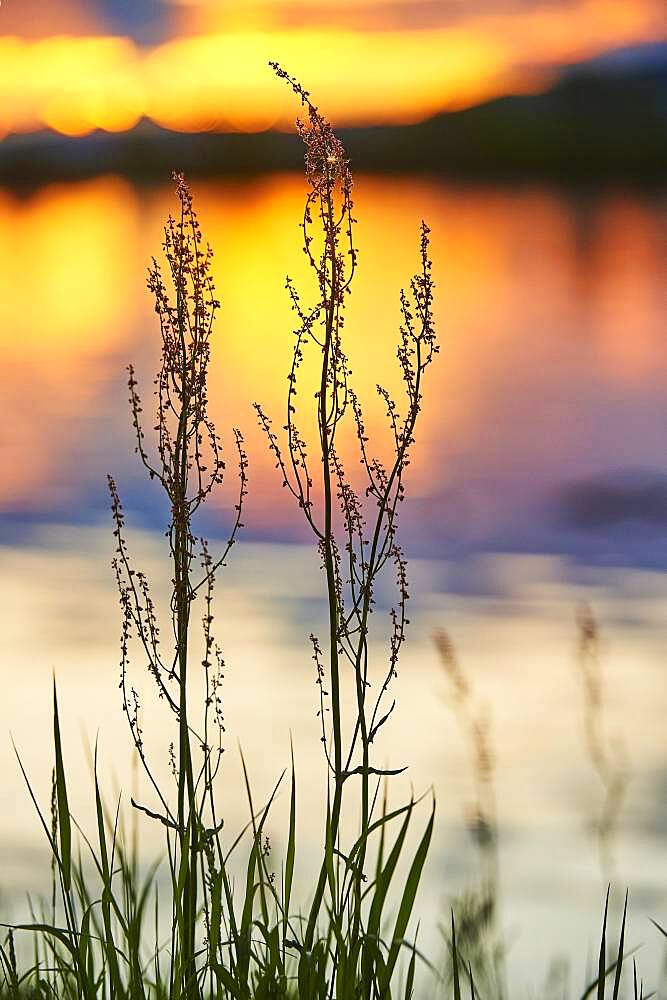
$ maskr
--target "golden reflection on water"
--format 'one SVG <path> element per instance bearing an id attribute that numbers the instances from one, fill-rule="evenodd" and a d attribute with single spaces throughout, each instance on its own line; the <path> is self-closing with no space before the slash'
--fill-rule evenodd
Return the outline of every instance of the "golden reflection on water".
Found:
<path id="1" fill-rule="evenodd" d="M 356 188 L 360 265 L 349 309 L 347 347 L 373 439 L 388 443 L 383 412 L 374 393 L 377 381 L 400 393 L 395 355 L 399 290 L 415 269 L 419 218 L 431 225 L 441 354 L 433 367 L 409 483 L 412 496 L 437 499 L 447 489 L 492 482 L 494 492 L 515 495 L 517 483 L 532 475 L 547 489 L 556 477 L 614 463 L 611 430 L 627 408 L 662 388 L 666 376 L 660 330 L 660 224 L 653 200 L 613 191 L 593 198 L 572 197 L 536 187 L 511 190 L 445 185 L 434 180 L 361 177 Z M 159 337 L 144 280 L 147 263 L 160 246 L 162 222 L 174 205 L 169 188 L 141 189 L 109 176 L 82 184 L 48 187 L 28 196 L 0 192 L 0 335 L 6 420 L 2 433 L 3 465 L 0 504 L 12 512 L 76 502 L 86 462 L 95 476 L 127 464 L 126 400 L 117 382 L 127 361 L 136 362 L 148 397 Z M 304 189 L 300 177 L 288 175 L 234 183 L 195 185 L 204 234 L 216 251 L 216 281 L 223 306 L 216 326 L 211 373 L 213 411 L 221 430 L 237 423 L 248 438 L 253 492 L 251 511 L 255 528 L 279 528 L 295 519 L 275 490 L 275 477 L 249 404 L 259 399 L 278 422 L 282 418 L 293 321 L 283 284 L 289 272 L 307 296 L 313 291 L 298 239 Z M 639 464 L 655 462 L 655 439 L 640 426 L 624 450 Z M 483 501 L 473 533 L 489 526 Z M 353 469 L 357 459 L 349 434 L 345 456 Z M 304 417 L 304 432 L 312 440 L 313 426 Z M 301 401 L 310 399 L 307 379 Z"/>
<path id="2" fill-rule="evenodd" d="M 136 194 L 128 185 L 112 178 L 80 185 L 74 190 L 54 185 L 24 200 L 5 192 L 0 193 L 0 329 L 3 372 L 2 387 L 7 417 L 1 436 L 5 473 L 0 480 L 0 503 L 20 510 L 42 501 L 53 490 L 67 494 L 60 472 L 70 448 L 79 437 L 88 409 L 96 407 L 100 379 L 109 373 L 109 359 L 126 338 L 135 296 L 133 285 L 137 270 L 136 231 L 139 223 Z"/>
<path id="3" fill-rule="evenodd" d="M 524 379 L 542 382 L 545 394 L 568 378 L 571 364 L 637 393 L 643 380 L 660 381 L 665 373 L 659 361 L 660 228 L 650 202 L 611 193 L 596 200 L 583 223 L 572 203 L 547 191 L 528 189 L 518 192 L 454 188 L 423 180 L 391 180 L 363 177 L 357 187 L 359 271 L 349 311 L 348 347 L 359 392 L 369 402 L 371 436 L 382 435 L 382 411 L 374 402 L 376 381 L 398 390 L 394 345 L 398 319 L 398 291 L 415 268 L 419 216 L 431 224 L 442 356 L 434 368 L 412 474 L 412 491 L 427 493 L 433 488 L 435 449 L 451 459 L 475 449 L 493 421 L 495 435 L 514 432 L 498 425 L 499 410 L 512 401 L 507 383 Z M 78 185 L 51 187 L 25 198 L 0 194 L 0 346 L 9 411 L 15 421 L 3 437 L 13 456 L 0 487 L 4 504 L 29 504 L 35 492 L 46 489 L 91 407 L 103 379 L 112 377 L 131 358 L 141 363 L 154 355 L 158 335 L 144 288 L 145 265 L 159 247 L 161 222 L 173 206 L 168 190 L 139 191 L 114 177 Z M 212 370 L 212 402 L 221 426 L 239 422 L 249 438 L 255 483 L 268 473 L 248 403 L 259 398 L 276 417 L 282 413 L 292 320 L 282 282 L 289 271 L 307 293 L 312 289 L 301 258 L 297 225 L 304 195 L 300 178 L 287 176 L 235 184 L 197 186 L 196 194 L 205 234 L 216 250 L 216 279 L 223 306 L 217 325 Z M 523 442 L 531 450 L 538 445 L 530 436 Z M 48 449 L 41 429 L 48 423 Z"/>

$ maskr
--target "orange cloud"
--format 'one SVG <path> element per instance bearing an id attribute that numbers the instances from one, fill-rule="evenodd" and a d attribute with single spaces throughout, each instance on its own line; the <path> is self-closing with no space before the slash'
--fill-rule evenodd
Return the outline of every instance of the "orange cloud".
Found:
<path id="1" fill-rule="evenodd" d="M 55 36 L 31 42 L 14 37 L 0 38 L 0 132 L 25 131 L 45 126 L 72 135 L 84 134 L 98 128 L 114 131 L 131 128 L 144 112 L 145 98 L 142 90 L 140 54 L 131 41 L 123 38 Z"/>
<path id="2" fill-rule="evenodd" d="M 655 38 L 663 17 L 655 0 L 582 0 L 574 7 L 538 7 L 503 15 L 471 15 L 448 27 L 408 31 L 359 31 L 344 27 L 284 29 L 261 23 L 240 25 L 237 30 L 182 37 L 151 48 L 141 48 L 126 38 L 55 36 L 31 43 L 16 37 L 0 37 L 0 134 L 47 126 L 74 136 L 98 129 L 114 131 L 130 129 L 143 115 L 166 127 L 182 130 L 258 130 L 272 126 L 290 127 L 294 113 L 293 97 L 273 79 L 266 62 L 275 57 L 305 82 L 337 124 L 417 121 L 445 108 L 462 107 L 499 94 L 543 86 L 553 65 L 593 56 L 613 46 Z"/>

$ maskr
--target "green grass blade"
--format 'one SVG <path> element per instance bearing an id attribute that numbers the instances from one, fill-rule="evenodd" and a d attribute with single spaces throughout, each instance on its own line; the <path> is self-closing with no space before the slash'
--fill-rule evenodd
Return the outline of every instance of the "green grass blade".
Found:
<path id="1" fill-rule="evenodd" d="M 413 860 L 409 871 L 395 924 L 391 946 L 387 962 L 387 986 L 391 977 L 406 933 L 429 848 L 433 830 L 435 811 L 435 804 L 434 802 L 429 820 Z"/>
<path id="2" fill-rule="evenodd" d="M 626 890 L 618 950 L 617 961 L 613 991 L 613 1000 L 618 1000 L 620 987 L 623 959 L 623 952 L 625 933 L 627 911 L 628 899 L 628 892 Z"/>
<path id="3" fill-rule="evenodd" d="M 414 992 L 414 983 L 416 967 L 416 948 L 412 952 L 407 972 L 405 990 L 404 992 L 405 1000 L 412 1000 Z"/>
<path id="4" fill-rule="evenodd" d="M 353 862 L 356 855 L 371 835 L 378 829 L 385 829 L 389 822 L 409 811 L 410 812 L 427 796 L 428 792 L 396 809 L 386 815 L 382 815 L 369 826 L 367 831 L 358 838 L 348 855 L 349 862 Z"/>
<path id="5" fill-rule="evenodd" d="M 653 924 L 663 936 L 667 938 L 667 930 L 666 930 L 657 922 L 652 918 L 649 918 Z"/>
<path id="6" fill-rule="evenodd" d="M 105 955 L 109 970 L 109 975 L 112 991 L 121 995 L 122 986 L 115 943 L 112 929 L 111 912 L 113 892 L 106 837 L 103 806 L 99 786 L 97 767 L 97 745 L 96 743 L 94 758 L 94 778 L 98 839 L 100 855 L 99 867 L 103 883 L 102 900 L 101 906 L 104 929 Z"/>
<path id="7" fill-rule="evenodd" d="M 371 905 L 368 923 L 368 933 L 372 936 L 377 937 L 380 931 L 381 917 L 389 886 L 400 856 L 412 814 L 413 804 L 405 812 L 405 817 L 388 858 L 376 882 L 375 891 Z"/>
<path id="8" fill-rule="evenodd" d="M 606 896 L 603 920 L 598 966 L 597 993 L 597 1000 L 604 1000 L 605 995 L 606 969 L 606 935 L 608 911 L 609 895 L 610 890 L 608 885 Z"/>
<path id="9" fill-rule="evenodd" d="M 377 853 L 375 879 L 379 877 L 384 861 L 384 855 L 386 831 L 387 811 L 388 800 L 387 797 L 387 778 L 385 780 L 383 792 L 381 816 L 382 824 L 380 830 L 380 835 Z"/>
<path id="10" fill-rule="evenodd" d="M 71 827 L 61 741 L 57 696 L 55 677 L 54 676 L 53 687 L 53 713 L 56 783 L 56 790 L 58 814 L 58 823 L 60 846 L 60 856 L 63 880 L 65 890 L 69 891 L 71 887 Z"/>
<path id="11" fill-rule="evenodd" d="M 453 980 L 454 1000 L 461 1000 L 461 996 L 458 961 L 458 954 L 456 940 L 456 934 L 454 916 L 452 908 L 451 915 L 452 941 L 452 958 Z"/>
<path id="12" fill-rule="evenodd" d="M 291 791 L 289 824 L 288 841 L 285 866 L 284 887 L 284 905 L 285 929 L 288 921 L 294 869 L 295 855 L 296 804 L 296 784 L 293 747 L 291 745 L 291 762 L 292 766 L 291 777 Z"/>

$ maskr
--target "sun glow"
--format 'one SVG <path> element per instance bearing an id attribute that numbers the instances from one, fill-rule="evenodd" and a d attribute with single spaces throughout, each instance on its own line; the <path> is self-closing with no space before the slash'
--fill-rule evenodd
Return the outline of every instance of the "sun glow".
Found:
<path id="1" fill-rule="evenodd" d="M 341 13 L 339 23 L 287 27 L 276 24 L 267 8 L 223 31 L 218 8 L 199 10 L 196 34 L 186 34 L 148 48 L 122 37 L 56 35 L 35 41 L 0 35 L 0 135 L 48 127 L 68 135 L 81 135 L 96 130 L 125 131 L 145 117 L 169 129 L 257 131 L 271 127 L 290 128 L 294 111 L 291 96 L 275 84 L 265 64 L 276 57 L 314 91 L 326 112 L 341 125 L 418 121 L 446 108 L 463 107 L 500 94 L 545 87 L 555 65 L 592 56 L 614 46 L 654 38 L 661 16 L 655 0 L 580 0 L 576 8 L 544 6 L 506 14 L 472 14 L 449 26 L 408 30 L 362 30 L 350 26 Z"/>

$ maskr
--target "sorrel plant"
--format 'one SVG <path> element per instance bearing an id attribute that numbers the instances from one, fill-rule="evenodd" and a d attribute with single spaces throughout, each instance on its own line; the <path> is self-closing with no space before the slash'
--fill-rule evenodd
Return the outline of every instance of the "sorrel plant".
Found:
<path id="1" fill-rule="evenodd" d="M 27 923 L 11 929 L 0 948 L 1 994 L 16 1000 L 150 1000 L 380 1000 L 414 995 L 418 954 L 410 920 L 433 829 L 433 808 L 415 846 L 408 835 L 416 801 L 391 807 L 387 785 L 403 767 L 379 767 L 373 745 L 396 707 L 389 694 L 407 631 L 407 564 L 398 542 L 398 518 L 421 405 L 425 373 L 436 353 L 428 227 L 422 222 L 417 272 L 401 297 L 397 358 L 405 392 L 402 406 L 378 385 L 387 415 L 392 458 L 384 463 L 374 456 L 344 346 L 344 321 L 357 263 L 351 175 L 343 146 L 300 84 L 274 63 L 273 71 L 293 89 L 305 114 L 298 127 L 305 149 L 307 191 L 302 223 L 303 247 L 315 281 L 314 305 L 306 306 L 290 278 L 286 288 L 298 322 L 281 433 L 258 403 L 257 413 L 285 487 L 292 495 L 317 546 L 323 571 L 328 624 L 325 637 L 310 636 L 319 689 L 325 816 L 320 862 L 303 912 L 292 899 L 298 853 L 295 767 L 292 760 L 287 845 L 278 881 L 269 869 L 266 824 L 282 775 L 266 803 L 256 810 L 243 764 L 250 818 L 245 830 L 227 835 L 216 797 L 223 752 L 222 681 L 224 662 L 213 632 L 215 584 L 241 528 L 247 487 L 247 459 L 241 431 L 233 430 L 238 476 L 228 540 L 215 556 L 194 526 L 199 510 L 226 478 L 222 444 L 208 411 L 208 377 L 212 328 L 219 306 L 211 275 L 212 251 L 204 244 L 189 187 L 175 174 L 178 214 L 167 221 L 163 246 L 167 275 L 154 259 L 148 280 L 161 330 L 161 361 L 155 381 L 156 410 L 149 436 L 134 369 L 129 367 L 129 397 L 139 459 L 168 502 L 169 600 L 160 612 L 146 574 L 132 564 L 119 490 L 109 477 L 116 552 L 113 561 L 122 612 L 120 672 L 123 711 L 153 799 L 148 803 L 132 801 L 133 815 L 163 827 L 166 886 L 151 868 L 144 877 L 123 833 L 121 812 L 106 809 L 94 765 L 96 839 L 78 833 L 92 860 L 87 866 L 75 844 L 76 822 L 70 813 L 57 698 L 54 684 L 54 772 L 50 823 L 26 778 L 53 857 L 53 898 Z M 145 744 L 139 698 L 131 679 L 133 650 L 143 656 L 158 697 L 173 718 L 174 737 L 167 750 L 173 783 L 164 782 Z M 310 456 L 297 405 L 306 350 L 316 358 L 316 455 Z M 386 654 L 379 663 L 371 628 L 380 578 L 387 571 L 395 576 L 396 598 L 390 612 Z M 597 977 L 584 994 L 604 1000 L 606 978 L 614 973 L 613 1000 L 618 1000 L 623 954 L 625 911 L 616 961 L 606 965 L 606 908 Z M 338 439 L 345 420 L 355 429 L 363 481 L 358 487 L 344 466 Z M 459 1000 L 467 977 L 471 998 L 476 995 L 470 963 L 458 950 L 452 917 L 451 961 L 453 997 Z M 17 929 L 33 933 L 34 956 L 24 969 L 14 946 Z M 238 887 L 231 861 L 246 846 L 244 881 Z M 344 717 L 345 695 L 351 687 L 353 717 Z M 159 623 L 167 620 L 171 635 L 163 642 Z M 352 838 L 345 816 L 359 820 Z"/>
<path id="2" fill-rule="evenodd" d="M 297 81 L 274 64 L 274 71 L 294 90 L 306 114 L 297 127 L 304 143 L 307 190 L 302 226 L 304 250 L 315 278 L 315 304 L 307 308 L 290 278 L 286 285 L 298 324 L 287 393 L 283 444 L 259 404 L 256 410 L 283 478 L 314 537 L 322 563 L 329 622 L 325 639 L 310 635 L 318 679 L 326 806 L 321 865 L 303 918 L 291 898 L 296 862 L 296 779 L 292 764 L 288 847 L 278 886 L 268 869 L 265 824 L 272 801 L 256 812 L 246 776 L 250 815 L 245 891 L 235 889 L 229 861 L 244 835 L 228 841 L 215 796 L 223 752 L 222 655 L 213 633 L 215 582 L 240 531 L 247 488 L 247 458 L 240 430 L 233 431 L 238 469 L 231 533 L 221 552 L 214 555 L 194 524 L 202 506 L 226 479 L 222 442 L 208 412 L 208 381 L 212 329 L 220 306 L 212 280 L 212 250 L 204 243 L 190 190 L 181 174 L 175 176 L 178 213 L 165 226 L 163 252 L 167 270 L 154 258 L 147 277 L 161 331 L 161 361 L 155 380 L 155 415 L 147 424 L 133 366 L 128 369 L 129 400 L 139 459 L 168 502 L 170 517 L 166 532 L 171 570 L 168 609 L 158 609 L 147 575 L 132 562 L 119 490 L 109 476 L 115 543 L 114 567 L 122 613 L 120 672 L 122 707 L 153 801 L 131 804 L 147 820 L 164 827 L 168 892 L 151 878 L 143 885 L 118 833 L 117 818 L 106 814 L 95 773 L 97 846 L 88 843 L 101 885 L 92 890 L 75 855 L 55 695 L 54 712 L 56 762 L 51 826 L 45 822 L 60 884 L 60 905 L 52 907 L 51 920 L 30 925 L 43 941 L 30 975 L 38 991 L 61 997 L 167 997 L 181 1000 L 223 997 L 377 998 L 394 995 L 402 950 L 408 963 L 401 993 L 412 995 L 417 952 L 409 937 L 409 923 L 433 828 L 433 810 L 399 886 L 394 887 L 397 868 L 407 852 L 414 800 L 390 811 L 381 785 L 404 768 L 379 768 L 372 756 L 374 740 L 395 709 L 388 695 L 406 633 L 407 569 L 397 538 L 399 509 L 421 404 L 424 374 L 436 353 L 428 227 L 422 222 L 418 272 L 400 298 L 401 323 L 397 354 L 406 394 L 402 408 L 378 386 L 388 417 L 393 456 L 388 466 L 373 458 L 359 398 L 352 387 L 343 336 L 346 306 L 356 267 L 351 174 L 342 144 Z M 159 698 L 173 716 L 174 737 L 168 749 L 173 785 L 165 784 L 145 743 L 139 694 L 131 680 L 135 650 L 143 657 Z M 317 457 L 312 461 L 296 422 L 300 367 L 306 349 L 317 352 Z M 370 627 L 378 581 L 384 571 L 394 572 L 397 592 L 390 618 L 387 656 L 379 670 L 372 662 Z M 343 419 L 353 421 L 366 482 L 360 493 L 348 478 L 337 444 Z M 344 809 L 358 810 L 359 828 L 350 844 L 343 839 Z M 350 727 L 343 723 L 342 700 L 347 683 L 352 684 L 355 712 Z M 154 888 L 155 929 L 147 946 L 146 902 Z M 15 969 L 13 945 L 3 956 L 10 983 Z M 160 941 L 160 925 L 168 914 L 168 941 Z M 368 858 L 373 836 L 378 844 L 374 861 Z M 160 627 L 166 619 L 171 635 L 165 640 Z"/>

